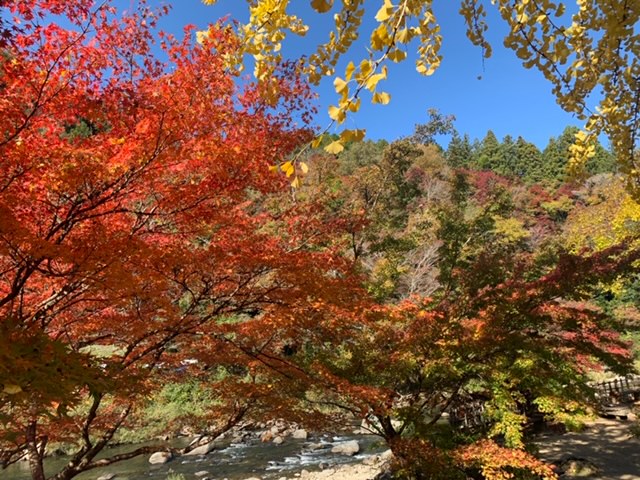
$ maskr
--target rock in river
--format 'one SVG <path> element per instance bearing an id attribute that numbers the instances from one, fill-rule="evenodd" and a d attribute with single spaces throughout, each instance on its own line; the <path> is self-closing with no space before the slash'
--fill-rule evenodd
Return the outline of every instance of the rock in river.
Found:
<path id="1" fill-rule="evenodd" d="M 351 456 L 359 452 L 360 448 L 359 443 L 355 440 L 350 440 L 352 441 L 343 442 L 335 445 L 331 450 L 332 453 L 346 455 Z"/>
<path id="2" fill-rule="evenodd" d="M 210 442 L 208 443 L 200 446 L 186 453 L 184 454 L 193 456 L 198 455 L 205 455 L 211 452 L 214 448 L 214 442 Z"/>
<path id="3" fill-rule="evenodd" d="M 172 452 L 159 451 L 154 453 L 153 453 L 148 460 L 150 464 L 163 464 L 169 462 L 173 457 Z"/>

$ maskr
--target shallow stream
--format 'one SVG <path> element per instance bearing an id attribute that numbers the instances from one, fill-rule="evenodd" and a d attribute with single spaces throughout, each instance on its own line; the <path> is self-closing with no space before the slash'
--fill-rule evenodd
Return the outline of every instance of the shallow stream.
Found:
<path id="1" fill-rule="evenodd" d="M 350 436 L 332 437 L 324 436 L 307 440 L 298 440 L 287 437 L 282 445 L 255 441 L 239 444 L 220 443 L 216 449 L 207 455 L 178 457 L 163 465 L 152 465 L 148 463 L 149 455 L 145 455 L 107 467 L 86 472 L 75 478 L 79 480 L 95 480 L 106 474 L 116 474 L 113 480 L 165 480 L 170 473 L 182 474 L 186 480 L 195 480 L 199 478 L 238 480 L 253 477 L 268 479 L 276 479 L 286 476 L 291 477 L 294 472 L 304 469 L 315 470 L 335 465 L 357 462 L 385 450 L 379 438 L 372 436 Z M 0 479 L 5 480 L 30 480 L 27 462 L 22 462 L 4 471 L 0 470 Z M 330 453 L 332 445 L 357 438 L 361 448 L 360 453 L 352 457 Z M 45 467 L 47 474 L 51 474 L 59 470 L 68 460 L 64 457 L 54 457 L 46 460 Z M 129 445 L 125 447 L 114 447 L 107 454 L 111 455 L 135 449 L 138 445 Z M 310 445 L 322 443 L 322 448 L 312 449 Z"/>

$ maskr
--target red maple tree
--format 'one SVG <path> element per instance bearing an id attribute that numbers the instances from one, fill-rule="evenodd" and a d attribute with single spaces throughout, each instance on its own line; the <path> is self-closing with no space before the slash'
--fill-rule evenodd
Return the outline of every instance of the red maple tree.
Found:
<path id="1" fill-rule="evenodd" d="M 50 478 L 69 479 L 81 472 L 144 453 L 148 448 L 95 460 L 141 399 L 177 371 L 186 357 L 197 358 L 201 366 L 230 365 L 251 373 L 268 361 L 258 356 L 259 341 L 280 342 L 265 330 L 254 334 L 251 316 L 261 313 L 260 328 L 273 321 L 293 332 L 302 311 L 318 312 L 325 297 L 338 307 L 345 298 L 345 264 L 317 233 L 332 227 L 297 214 L 293 205 L 284 217 L 258 204 L 257 199 L 289 186 L 266 169 L 309 138 L 309 92 L 297 78 L 293 66 L 285 65 L 269 87 L 277 90 L 280 103 L 267 102 L 259 87 L 242 81 L 225 63 L 237 41 L 230 30 L 213 26 L 202 45 L 192 42 L 193 30 L 188 28 L 183 41 L 161 34 L 159 42 L 169 60 L 160 63 L 153 53 L 154 28 L 159 15 L 141 2 L 138 12 L 119 17 L 108 1 L 2 1 L 0 77 L 0 315 L 0 462 L 4 468 L 28 453 L 33 479 L 44 480 L 43 461 L 48 441 L 69 441 L 78 445 L 67 466 Z M 252 380 L 224 386 L 229 426 L 271 388 L 253 373 Z"/>

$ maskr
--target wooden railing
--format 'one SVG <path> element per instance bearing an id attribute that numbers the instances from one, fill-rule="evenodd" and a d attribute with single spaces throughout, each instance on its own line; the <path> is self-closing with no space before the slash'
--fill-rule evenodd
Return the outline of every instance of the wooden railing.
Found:
<path id="1" fill-rule="evenodd" d="M 618 377 L 608 380 L 590 384 L 596 390 L 596 394 L 601 401 L 610 401 L 614 403 L 620 403 L 633 401 L 640 397 L 640 375 L 630 375 L 622 377 Z"/>
<path id="2" fill-rule="evenodd" d="M 628 375 L 589 384 L 595 391 L 599 406 L 600 415 L 625 417 L 630 411 L 633 402 L 640 400 L 640 375 Z M 455 427 L 465 430 L 472 430 L 489 425 L 489 420 L 485 413 L 485 403 L 481 400 L 470 400 L 452 405 L 448 410 L 450 423 Z"/>

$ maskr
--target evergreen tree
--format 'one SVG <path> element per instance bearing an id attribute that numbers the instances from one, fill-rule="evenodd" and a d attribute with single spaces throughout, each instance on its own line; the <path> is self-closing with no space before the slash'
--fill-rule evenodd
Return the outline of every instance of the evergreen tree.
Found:
<path id="1" fill-rule="evenodd" d="M 542 154 L 542 162 L 539 181 L 546 181 L 556 184 L 565 180 L 567 176 L 567 167 L 569 156 L 569 149 L 575 140 L 575 134 L 580 130 L 574 126 L 567 126 L 558 138 L 551 137 Z"/>
<path id="2" fill-rule="evenodd" d="M 516 161 L 513 172 L 515 176 L 519 177 L 530 183 L 538 181 L 539 173 L 541 169 L 542 155 L 537 146 L 530 142 L 526 141 L 523 137 L 519 136 L 515 143 L 515 152 Z"/>
<path id="3" fill-rule="evenodd" d="M 614 172 L 616 169 L 616 159 L 614 154 L 603 146 L 599 141 L 595 148 L 595 155 L 589 159 L 585 167 L 586 172 L 590 175 L 595 175 L 601 173 L 605 173 Z"/>
<path id="4" fill-rule="evenodd" d="M 500 147 L 500 143 L 492 130 L 489 130 L 482 141 L 480 143 L 477 156 L 477 168 L 484 170 L 492 170 L 495 166 L 496 158 Z"/>
<path id="5" fill-rule="evenodd" d="M 516 165 L 517 160 L 516 155 L 515 143 L 513 139 L 510 135 L 506 135 L 499 147 L 494 157 L 493 166 L 492 170 L 496 173 L 506 176 L 511 176 L 515 175 L 516 169 Z"/>
<path id="6" fill-rule="evenodd" d="M 445 154 L 445 158 L 448 164 L 454 168 L 467 167 L 472 163 L 473 158 L 473 149 L 468 133 L 461 137 L 456 130 L 453 134 Z"/>

